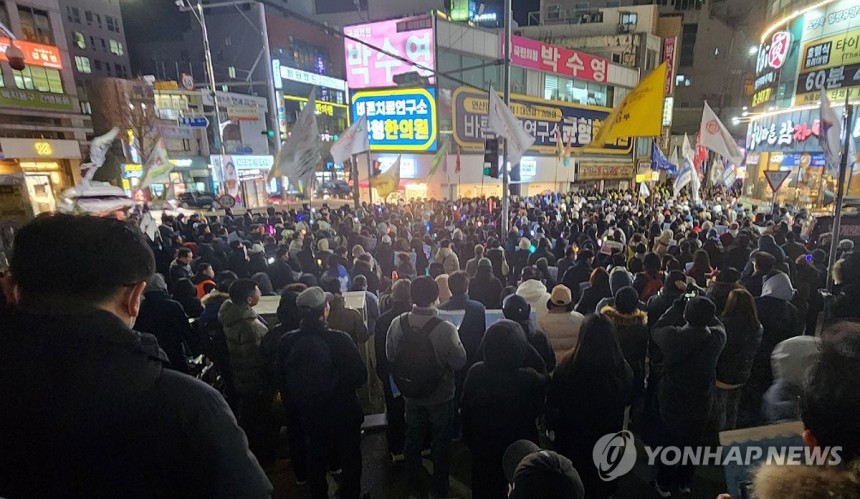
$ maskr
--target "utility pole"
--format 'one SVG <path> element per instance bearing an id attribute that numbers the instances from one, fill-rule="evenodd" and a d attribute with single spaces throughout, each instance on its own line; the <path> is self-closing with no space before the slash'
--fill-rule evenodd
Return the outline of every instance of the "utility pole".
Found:
<path id="1" fill-rule="evenodd" d="M 841 229 L 841 219 L 843 208 L 844 196 L 845 178 L 847 170 L 849 151 L 849 141 L 853 140 L 852 133 L 853 116 L 854 106 L 848 103 L 847 95 L 845 109 L 846 116 L 843 125 L 843 129 L 845 136 L 838 173 L 835 213 L 832 225 L 832 231 L 831 244 L 829 254 L 829 264 L 831 268 L 836 262 L 836 257 L 838 248 Z M 827 272 L 827 290 L 832 292 L 834 283 L 833 279 L 832 272 Z"/>
<path id="2" fill-rule="evenodd" d="M 505 0 L 504 5 L 504 29 L 505 33 L 504 54 L 504 102 L 506 106 L 510 106 L 510 90 L 511 66 L 512 4 L 512 0 Z M 509 186 L 510 182 L 508 165 L 509 151 L 507 140 L 504 140 L 504 146 L 502 166 L 502 193 L 500 229 L 500 241 L 504 242 L 509 230 L 509 217 L 510 205 Z"/>
<path id="3" fill-rule="evenodd" d="M 275 132 L 275 153 L 281 150 L 282 144 L 280 136 L 280 129 L 278 109 L 279 105 L 277 94 L 274 83 L 274 78 L 281 78 L 280 74 L 274 74 L 268 34 L 265 6 L 263 3 L 259 3 L 259 17 L 264 55 L 264 61 L 266 65 L 267 84 L 269 105 L 270 109 L 269 114 L 270 129 Z"/>
<path id="4" fill-rule="evenodd" d="M 203 38 L 205 61 L 209 82 L 209 89 L 215 110 L 215 118 L 216 122 L 214 127 L 221 155 L 225 155 L 226 153 L 221 125 L 222 121 L 221 117 L 221 113 L 217 96 L 214 70 L 207 27 L 205 19 L 204 8 L 203 3 L 199 0 L 196 5 L 197 14 L 197 18 L 201 26 Z"/>

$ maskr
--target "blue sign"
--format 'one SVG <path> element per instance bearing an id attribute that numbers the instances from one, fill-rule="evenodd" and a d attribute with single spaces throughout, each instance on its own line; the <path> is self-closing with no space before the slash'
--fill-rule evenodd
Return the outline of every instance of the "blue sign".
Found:
<path id="1" fill-rule="evenodd" d="M 178 118 L 178 124 L 180 127 L 201 128 L 207 128 L 209 125 L 209 120 L 204 116 L 192 116 L 188 117 L 182 117 Z"/>
<path id="2" fill-rule="evenodd" d="M 366 115 L 368 120 L 369 138 L 371 151 L 389 151 L 396 152 L 419 151 L 434 151 L 437 146 L 437 119 L 435 95 L 435 88 L 394 88 L 378 91 L 360 91 L 352 93 L 352 119 L 356 120 Z"/>

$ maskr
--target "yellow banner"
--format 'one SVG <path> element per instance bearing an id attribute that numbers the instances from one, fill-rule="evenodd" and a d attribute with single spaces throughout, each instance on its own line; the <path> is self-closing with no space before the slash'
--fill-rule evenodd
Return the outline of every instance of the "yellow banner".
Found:
<path id="1" fill-rule="evenodd" d="M 662 111 L 667 64 L 664 62 L 643 79 L 624 99 L 620 106 L 616 107 L 609 116 L 595 139 L 593 144 L 614 144 L 619 140 L 631 137 L 656 137 L 662 134 Z"/>
<path id="2" fill-rule="evenodd" d="M 833 67 L 844 66 L 860 62 L 860 29 L 810 41 L 803 44 L 800 54 L 801 72 L 812 69 L 827 69 Z M 845 75 L 850 80 L 854 75 Z"/>

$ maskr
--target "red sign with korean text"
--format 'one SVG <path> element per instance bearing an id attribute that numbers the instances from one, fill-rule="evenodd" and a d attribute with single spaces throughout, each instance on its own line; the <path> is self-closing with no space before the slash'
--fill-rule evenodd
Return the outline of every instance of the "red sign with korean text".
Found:
<path id="1" fill-rule="evenodd" d="M 54 46 L 46 45 L 20 40 L 15 40 L 15 46 L 22 50 L 24 56 L 24 60 L 27 65 L 37 66 L 61 70 L 62 66 L 61 54 L 58 48 Z M 0 61 L 8 61 L 5 54 L 10 42 L 8 38 L 0 38 Z"/>
<path id="2" fill-rule="evenodd" d="M 662 60 L 667 63 L 667 69 L 665 87 L 665 95 L 668 96 L 672 95 L 674 88 L 674 81 L 675 73 L 674 69 L 676 49 L 677 41 L 677 37 L 670 37 L 663 40 L 663 53 Z"/>
<path id="3" fill-rule="evenodd" d="M 531 69 L 555 73 L 569 77 L 601 83 L 607 83 L 609 64 L 607 59 L 527 38 L 512 35 L 511 61 L 514 65 Z M 501 42 L 504 52 L 504 34 L 501 34 Z"/>

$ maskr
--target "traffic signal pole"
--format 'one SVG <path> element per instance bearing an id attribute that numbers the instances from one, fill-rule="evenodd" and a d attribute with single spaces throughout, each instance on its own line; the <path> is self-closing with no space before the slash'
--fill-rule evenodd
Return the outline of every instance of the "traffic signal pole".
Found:
<path id="1" fill-rule="evenodd" d="M 504 29 L 505 33 L 504 54 L 504 102 L 506 106 L 510 106 L 511 53 L 512 19 L 512 0 L 505 0 L 504 5 Z M 504 242 L 509 230 L 509 215 L 510 205 L 509 186 L 510 180 L 508 166 L 509 151 L 507 145 L 507 140 L 503 139 L 504 145 L 503 159 L 501 167 L 502 173 L 501 217 L 500 224 L 500 241 Z"/>

